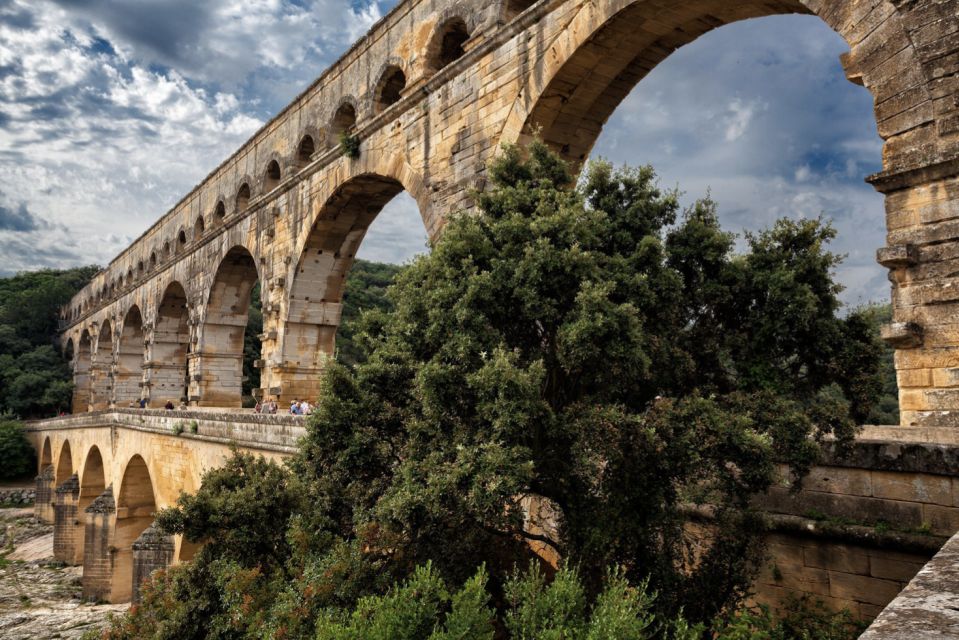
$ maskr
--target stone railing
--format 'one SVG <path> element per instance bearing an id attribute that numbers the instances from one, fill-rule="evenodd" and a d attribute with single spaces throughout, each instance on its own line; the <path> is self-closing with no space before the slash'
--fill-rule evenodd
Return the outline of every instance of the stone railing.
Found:
<path id="1" fill-rule="evenodd" d="M 879 615 L 859 640 L 914 640 L 950 638 L 959 637 L 959 533 L 947 542 L 939 552 L 927 563 L 904 589 Z"/>
<path id="2" fill-rule="evenodd" d="M 123 408 L 27 422 L 27 429 L 31 431 L 50 431 L 101 428 L 125 428 L 225 444 L 234 443 L 245 448 L 291 453 L 295 452 L 297 444 L 306 433 L 306 417 L 286 414 L 258 414 L 248 410 L 184 410 L 129 409 Z"/>

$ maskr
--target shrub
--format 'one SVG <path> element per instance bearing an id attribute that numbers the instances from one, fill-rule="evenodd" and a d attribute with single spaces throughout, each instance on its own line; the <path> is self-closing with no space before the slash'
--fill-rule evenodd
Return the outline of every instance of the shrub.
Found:
<path id="1" fill-rule="evenodd" d="M 18 421 L 8 418 L 0 418 L 0 479 L 10 479 L 22 477 L 30 472 L 35 467 L 36 454 L 34 449 L 27 439 L 22 424 Z"/>
<path id="2" fill-rule="evenodd" d="M 345 131 L 340 134 L 339 142 L 342 154 L 348 158 L 355 159 L 359 157 L 360 153 L 360 138 Z"/>

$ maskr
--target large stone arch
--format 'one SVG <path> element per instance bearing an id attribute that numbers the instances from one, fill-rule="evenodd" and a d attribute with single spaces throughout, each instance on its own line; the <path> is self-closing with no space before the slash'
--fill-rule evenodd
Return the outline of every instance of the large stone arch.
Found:
<path id="1" fill-rule="evenodd" d="M 387 203 L 406 190 L 417 200 L 425 226 L 429 229 L 430 211 L 419 182 L 412 172 L 392 171 L 388 173 L 366 172 L 355 175 L 336 188 L 314 212 L 310 226 L 304 233 L 294 261 L 285 302 L 285 321 L 281 328 L 279 357 L 268 373 L 269 382 L 264 381 L 264 387 L 269 395 L 284 403 L 296 398 L 314 399 L 318 396 L 319 380 L 327 358 L 333 356 L 336 331 L 340 321 L 343 295 L 346 279 L 360 245 L 370 225 Z"/>
<path id="2" fill-rule="evenodd" d="M 72 413 L 79 413 L 90 410 L 91 396 L 91 369 L 93 353 L 92 348 L 92 341 L 89 331 L 84 329 L 78 339 L 73 361 L 74 385 L 72 407 Z"/>
<path id="3" fill-rule="evenodd" d="M 53 461 L 50 436 L 45 436 L 41 449 L 41 454 L 39 460 L 39 466 L 38 471 L 42 472 L 43 470 L 52 465 Z"/>
<path id="4" fill-rule="evenodd" d="M 908 124 L 896 116 L 911 107 L 931 101 L 920 64 L 894 5 L 887 0 L 872 3 L 844 2 L 827 3 L 816 0 L 745 0 L 733 3 L 722 0 L 687 0 L 677 6 L 644 0 L 608 0 L 583 4 L 574 19 L 537 61 L 537 68 L 528 76 L 504 126 L 502 139 L 507 142 L 527 141 L 538 129 L 542 138 L 578 167 L 588 156 L 606 121 L 629 92 L 656 66 L 676 50 L 715 28 L 745 19 L 784 14 L 816 14 L 849 43 L 852 52 L 842 59 L 850 79 L 867 87 L 874 97 L 879 134 L 888 142 L 883 165 L 888 169 L 912 163 L 912 159 L 901 155 L 893 138 L 917 127 L 915 121 Z M 909 103 L 886 104 L 909 88 Z M 893 58 L 903 73 L 891 73 L 882 66 Z"/>
<path id="5" fill-rule="evenodd" d="M 93 410 L 102 410 L 107 408 L 112 404 L 113 398 L 114 375 L 113 371 L 114 357 L 114 341 L 113 326 L 109 318 L 102 321 L 97 332 L 95 349 L 92 360 L 90 383 L 91 389 L 91 402 Z"/>
<path id="6" fill-rule="evenodd" d="M 244 338 L 253 288 L 261 278 L 256 260 L 251 252 L 243 246 L 237 245 L 231 248 L 220 261 L 213 276 L 206 305 L 197 352 L 194 358 L 193 371 L 200 372 L 193 375 L 196 393 L 190 398 L 201 406 L 238 407 L 242 405 L 243 352 Z M 262 295 L 265 302 L 267 296 L 265 290 Z"/>
<path id="7" fill-rule="evenodd" d="M 116 406 L 125 407 L 132 403 L 137 403 L 142 396 L 141 386 L 143 371 L 145 342 L 143 326 L 144 322 L 139 306 L 133 304 L 127 312 L 120 327 L 117 345 L 117 351 L 114 381 L 114 394 Z"/>
<path id="8" fill-rule="evenodd" d="M 125 602 L 132 599 L 136 587 L 134 583 L 134 562 L 133 545 L 144 531 L 152 524 L 157 507 L 156 494 L 150 470 L 144 458 L 138 454 L 130 459 L 124 467 L 116 497 L 116 519 L 112 539 L 115 550 L 113 559 L 110 602 Z"/>
<path id="9" fill-rule="evenodd" d="M 149 400 L 156 407 L 164 406 L 168 401 L 177 406 L 186 399 L 188 386 L 188 357 L 190 344 L 189 305 L 186 290 L 180 282 L 174 280 L 167 285 L 156 308 L 149 360 L 146 364 Z"/>

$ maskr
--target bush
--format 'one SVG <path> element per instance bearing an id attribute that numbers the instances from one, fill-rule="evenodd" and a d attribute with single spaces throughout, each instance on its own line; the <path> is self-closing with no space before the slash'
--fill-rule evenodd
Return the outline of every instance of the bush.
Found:
<path id="1" fill-rule="evenodd" d="M 36 455 L 35 451 L 25 435 L 22 423 L 8 418 L 0 418 L 0 480 L 19 478 L 29 473 L 35 467 Z"/>

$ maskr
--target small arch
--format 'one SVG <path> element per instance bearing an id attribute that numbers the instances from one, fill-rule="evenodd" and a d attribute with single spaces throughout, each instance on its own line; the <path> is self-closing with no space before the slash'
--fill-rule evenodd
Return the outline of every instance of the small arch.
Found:
<path id="1" fill-rule="evenodd" d="M 169 257 L 171 254 L 171 244 L 169 240 L 168 240 L 164 242 L 163 250 L 164 256 Z"/>
<path id="2" fill-rule="evenodd" d="M 381 113 L 401 99 L 402 93 L 406 86 L 406 75 L 398 65 L 392 64 L 387 66 L 381 75 L 374 92 L 374 112 L 378 114 Z"/>
<path id="3" fill-rule="evenodd" d="M 507 0 L 505 9 L 506 19 L 511 20 L 531 7 L 538 0 Z"/>
<path id="4" fill-rule="evenodd" d="M 49 436 L 46 436 L 43 443 L 41 450 L 39 469 L 41 472 L 49 466 L 52 465 L 52 454 L 51 441 Z"/>
<path id="5" fill-rule="evenodd" d="M 470 37 L 469 29 L 465 20 L 457 16 L 447 20 L 438 27 L 432 39 L 427 55 L 431 70 L 435 72 L 447 66 L 464 55 L 464 45 Z"/>
<path id="6" fill-rule="evenodd" d="M 149 262 L 151 271 L 155 269 L 158 262 L 156 250 L 152 250 L 150 255 Z"/>
<path id="7" fill-rule="evenodd" d="M 298 146 L 296 157 L 297 166 L 301 168 L 311 162 L 312 157 L 315 152 L 315 145 L 313 137 L 308 134 L 303 136 Z"/>
<path id="8" fill-rule="evenodd" d="M 116 504 L 116 520 L 113 545 L 116 549 L 114 556 L 111 596 L 111 602 L 125 602 L 131 600 L 134 591 L 133 544 L 153 521 L 157 506 L 151 475 L 144 459 L 139 455 L 134 455 L 126 465 L 122 478 Z"/>
<path id="9" fill-rule="evenodd" d="M 117 407 L 126 407 L 129 403 L 138 401 L 141 397 L 141 386 L 145 344 L 142 323 L 142 315 L 138 306 L 133 305 L 127 313 L 120 328 L 116 360 L 116 371 L 114 377 L 114 396 Z"/>
<path id="10" fill-rule="evenodd" d="M 357 114 L 355 106 L 349 99 L 345 99 L 340 105 L 336 111 L 331 122 L 330 129 L 330 144 L 338 144 L 340 136 L 345 133 L 350 133 L 355 129 L 357 121 Z"/>
<path id="11" fill-rule="evenodd" d="M 198 216 L 194 224 L 193 235 L 194 242 L 198 241 L 202 236 L 205 230 L 205 225 L 204 220 L 202 215 Z"/>
<path id="12" fill-rule="evenodd" d="M 144 262 L 140 259 L 137 264 L 137 274 L 141 276 L 144 270 Z"/>
<path id="13" fill-rule="evenodd" d="M 225 205 L 222 199 L 220 199 L 215 206 L 213 218 L 214 224 L 221 225 L 226 215 Z"/>
<path id="14" fill-rule="evenodd" d="M 244 182 L 237 191 L 236 200 L 236 211 L 240 212 L 248 208 L 251 197 L 251 190 L 248 183 Z"/>
<path id="15" fill-rule="evenodd" d="M 276 188 L 280 183 L 282 176 L 281 167 L 276 159 L 270 161 L 267 166 L 264 178 L 264 191 L 269 192 Z"/>
<path id="16" fill-rule="evenodd" d="M 73 465 L 71 447 L 69 441 L 65 440 L 61 447 L 56 461 L 55 478 L 55 487 L 59 487 L 64 482 L 73 474 Z"/>
<path id="17" fill-rule="evenodd" d="M 187 237 L 184 229 L 181 228 L 178 233 L 177 238 L 177 251 L 182 250 L 186 246 L 187 242 Z"/>

